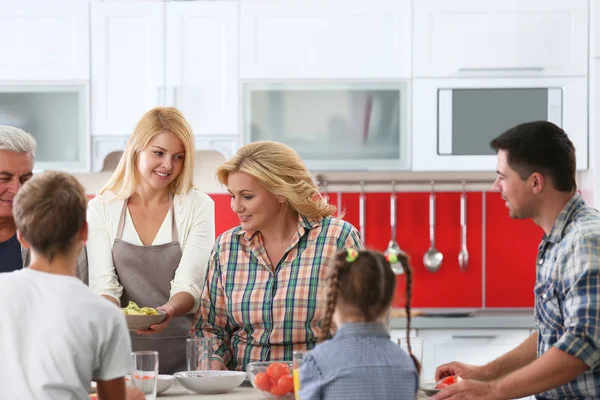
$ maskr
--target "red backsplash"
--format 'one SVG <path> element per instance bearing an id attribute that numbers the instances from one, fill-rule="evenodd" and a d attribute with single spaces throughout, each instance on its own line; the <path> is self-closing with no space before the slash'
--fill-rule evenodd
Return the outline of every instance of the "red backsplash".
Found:
<path id="1" fill-rule="evenodd" d="M 414 273 L 413 288 L 413 307 L 464 307 L 477 308 L 482 307 L 482 292 L 485 284 L 486 307 L 533 307 L 533 286 L 535 278 L 535 263 L 537 247 L 543 232 L 530 220 L 521 221 L 511 219 L 503 201 L 497 193 L 467 193 L 467 245 L 470 255 L 468 270 L 462 273 L 458 266 L 458 253 L 460 249 L 460 193 L 452 192 L 436 193 L 436 248 L 444 254 L 443 265 L 437 273 L 428 272 L 423 265 L 422 258 L 429 246 L 428 206 L 428 193 L 398 193 L 397 240 L 403 250 L 410 255 Z M 368 193 L 366 203 L 366 247 L 382 251 L 386 248 L 390 239 L 390 208 L 389 193 Z M 229 207 L 230 197 L 226 194 L 211 194 L 216 206 L 216 231 L 217 235 L 238 224 L 238 220 Z M 359 212 L 358 193 L 343 193 L 342 199 L 344 218 L 358 228 Z M 485 283 L 482 278 L 483 245 L 482 240 L 483 217 L 482 208 L 484 194 L 486 201 L 486 213 L 485 251 L 486 268 Z M 400 275 L 397 279 L 398 290 L 393 306 L 404 307 L 405 278 Z M 337 204 L 337 195 L 333 192 L 330 196 L 330 204 Z"/>

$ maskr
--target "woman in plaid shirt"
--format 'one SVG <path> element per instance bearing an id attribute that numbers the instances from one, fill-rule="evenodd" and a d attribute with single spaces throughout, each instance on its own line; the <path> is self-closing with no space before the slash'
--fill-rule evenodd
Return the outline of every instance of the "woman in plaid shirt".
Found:
<path id="1" fill-rule="evenodd" d="M 227 187 L 231 197 L 231 208 L 239 216 L 240 225 L 219 236 L 209 258 L 208 270 L 195 325 L 191 335 L 216 338 L 212 369 L 244 369 L 249 362 L 269 360 L 291 360 L 293 351 L 313 349 L 321 332 L 319 322 L 325 316 L 325 303 L 321 296 L 332 260 L 338 250 L 347 247 L 362 248 L 358 231 L 351 224 L 333 217 L 337 208 L 325 202 L 300 156 L 288 146 L 278 142 L 262 141 L 249 144 L 241 148 L 235 156 L 217 169 L 217 179 Z"/>

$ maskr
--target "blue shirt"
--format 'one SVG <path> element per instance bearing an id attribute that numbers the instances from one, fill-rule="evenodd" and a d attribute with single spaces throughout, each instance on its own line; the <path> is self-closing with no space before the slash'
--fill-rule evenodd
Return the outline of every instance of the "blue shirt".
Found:
<path id="1" fill-rule="evenodd" d="M 23 264 L 21 252 L 21 248 L 20 244 L 17 239 L 17 235 L 16 234 L 10 238 L 6 241 L 0 243 L 0 273 L 5 272 L 9 272 L 17 270 L 22 269 Z"/>
<path id="2" fill-rule="evenodd" d="M 557 218 L 549 235 L 543 237 L 538 249 L 537 266 L 537 277 L 535 289 L 535 316 L 538 329 L 538 357 L 553 347 L 582 360 L 590 368 L 569 383 L 536 396 L 539 399 L 600 399 L 600 213 L 586 204 L 579 194 L 575 194 L 565 206 Z"/>
<path id="3" fill-rule="evenodd" d="M 377 323 L 349 323 L 341 326 L 334 338 L 318 345 L 304 357 L 300 372 L 300 399 L 305 400 L 325 399 L 329 400 L 370 399 L 384 400 L 389 399 L 416 399 L 418 387 L 418 375 L 412 359 L 397 345 L 392 342 L 386 327 Z"/>

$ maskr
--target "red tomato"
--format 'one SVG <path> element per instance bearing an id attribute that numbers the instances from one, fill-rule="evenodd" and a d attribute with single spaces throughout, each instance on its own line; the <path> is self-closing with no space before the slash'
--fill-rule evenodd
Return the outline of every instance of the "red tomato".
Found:
<path id="1" fill-rule="evenodd" d="M 269 377 L 276 382 L 278 381 L 281 376 L 290 374 L 290 372 L 289 368 L 286 364 L 282 363 L 273 363 L 268 366 L 266 372 Z"/>
<path id="2" fill-rule="evenodd" d="M 282 391 L 279 387 L 279 385 L 275 384 L 271 389 L 270 393 L 276 396 L 283 396 L 287 394 L 287 391 Z"/>
<path id="3" fill-rule="evenodd" d="M 437 389 L 443 389 L 457 382 L 458 381 L 456 376 L 452 375 L 444 378 L 437 382 L 436 386 L 434 387 Z"/>
<path id="4" fill-rule="evenodd" d="M 289 393 L 293 393 L 294 391 L 294 385 L 293 378 L 291 374 L 287 375 L 284 375 L 279 378 L 277 385 L 278 391 L 284 393 L 284 394 Z"/>
<path id="5" fill-rule="evenodd" d="M 264 372 L 259 372 L 255 377 L 254 381 L 255 387 L 263 391 L 270 391 L 272 384 L 270 377 Z"/>

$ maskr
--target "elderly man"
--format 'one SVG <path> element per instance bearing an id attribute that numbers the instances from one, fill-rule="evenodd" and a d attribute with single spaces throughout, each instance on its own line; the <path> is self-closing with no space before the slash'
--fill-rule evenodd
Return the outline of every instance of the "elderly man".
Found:
<path id="1" fill-rule="evenodd" d="M 29 250 L 21 247 L 17 239 L 12 207 L 13 200 L 22 185 L 32 177 L 35 158 L 36 142 L 31 135 L 20 129 L 13 127 L 0 125 L 0 273 L 14 271 L 29 265 L 30 257 Z M 77 271 L 77 276 L 87 284 L 87 257 L 85 248 L 78 258 Z"/>
<path id="2" fill-rule="evenodd" d="M 510 399 L 535 394 L 537 399 L 600 399 L 600 214 L 586 203 L 577 192 L 575 176 L 575 149 L 563 130 L 550 122 L 538 121 L 515 126 L 492 141 L 491 145 L 498 153 L 497 178 L 493 188 L 500 193 L 512 218 L 530 218 L 543 229 L 545 234 L 538 248 L 536 284 L 534 290 L 537 331 L 515 349 L 487 365 L 477 367 L 455 362 L 438 367 L 436 378 L 452 375 L 459 375 L 463 380 L 438 393 L 434 399 Z"/>
<path id="3" fill-rule="evenodd" d="M 0 126 L 0 272 L 11 272 L 29 264 L 29 253 L 26 249 L 22 249 L 17 239 L 15 225 L 12 212 L 12 206 L 13 200 L 21 186 L 32 177 L 32 173 L 35 157 L 36 141 L 31 135 L 17 128 L 6 126 Z"/>

